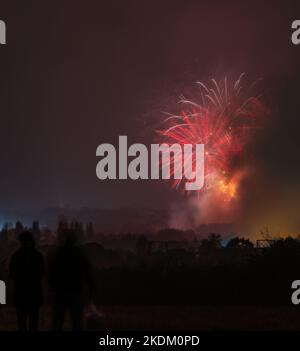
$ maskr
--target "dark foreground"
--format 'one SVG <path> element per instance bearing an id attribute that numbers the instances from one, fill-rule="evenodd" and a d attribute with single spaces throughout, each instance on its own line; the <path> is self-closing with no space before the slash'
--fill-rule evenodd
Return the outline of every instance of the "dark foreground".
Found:
<path id="1" fill-rule="evenodd" d="M 204 331 L 211 330 L 215 331 L 238 330 L 251 330 L 255 331 L 264 330 L 300 330 L 300 310 L 297 306 L 285 307 L 232 306 L 128 306 L 121 305 L 117 306 L 104 306 L 101 310 L 105 315 L 105 331 L 121 330 L 125 331 L 138 330 L 157 330 L 168 331 L 185 330 Z M 0 311 L 0 331 L 11 331 L 16 330 L 16 321 L 13 307 L 1 306 Z M 50 307 L 43 307 L 41 315 L 41 330 L 50 330 Z M 66 331 L 70 329 L 68 319 L 65 324 Z"/>

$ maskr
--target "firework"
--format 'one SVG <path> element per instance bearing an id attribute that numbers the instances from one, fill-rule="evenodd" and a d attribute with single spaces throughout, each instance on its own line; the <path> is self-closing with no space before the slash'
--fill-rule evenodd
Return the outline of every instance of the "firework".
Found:
<path id="1" fill-rule="evenodd" d="M 205 186 L 204 191 L 212 191 L 217 192 L 225 202 L 237 197 L 242 172 L 239 168 L 249 156 L 249 147 L 257 130 L 263 128 L 265 124 L 265 118 L 270 112 L 259 96 L 251 96 L 250 93 L 257 81 L 246 90 L 242 85 L 243 74 L 235 81 L 229 81 L 226 77 L 218 83 L 214 78 L 207 84 L 198 81 L 198 99 L 191 101 L 181 95 L 180 104 L 182 108 L 180 115 L 168 115 L 163 124 L 164 128 L 157 131 L 165 143 L 170 145 L 175 143 L 182 144 L 204 144 L 205 150 Z M 174 179 L 173 186 L 180 189 L 187 179 Z M 177 166 L 174 161 L 170 166 L 174 175 Z M 192 162 L 194 167 L 194 158 Z"/>

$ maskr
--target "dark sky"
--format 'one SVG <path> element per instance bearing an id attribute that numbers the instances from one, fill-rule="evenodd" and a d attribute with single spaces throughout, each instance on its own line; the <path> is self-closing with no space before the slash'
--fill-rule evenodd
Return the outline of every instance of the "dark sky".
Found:
<path id="1" fill-rule="evenodd" d="M 285 183 L 299 178 L 300 116 L 300 47 L 291 44 L 291 24 L 294 19 L 300 19 L 300 7 L 290 1 L 197 1 L 185 0 L 145 1 L 14 1 L 0 3 L 1 17 L 7 24 L 7 45 L 0 47 L 1 132 L 0 145 L 0 208 L 13 210 L 38 209 L 50 206 L 97 207 L 127 205 L 164 206 L 181 198 L 166 182 L 100 181 L 96 178 L 95 169 L 97 161 L 95 154 L 97 145 L 107 142 L 116 144 L 119 135 L 128 135 L 130 142 L 151 143 L 153 127 L 161 118 L 163 110 L 167 109 L 182 91 L 197 81 L 246 71 L 251 78 L 263 76 L 268 90 L 273 97 L 275 111 L 274 130 L 258 156 L 266 165 L 266 171 L 276 176 L 280 171 Z"/>

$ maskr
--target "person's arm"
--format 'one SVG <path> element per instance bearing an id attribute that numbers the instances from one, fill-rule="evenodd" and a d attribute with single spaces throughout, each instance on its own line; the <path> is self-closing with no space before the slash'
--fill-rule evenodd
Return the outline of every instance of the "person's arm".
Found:
<path id="1" fill-rule="evenodd" d="M 89 296 L 89 299 L 92 300 L 94 295 L 94 282 L 92 272 L 92 268 L 90 263 L 87 257 L 86 258 L 86 254 L 83 254 L 83 259 L 84 275 L 86 284 L 87 284 Z"/>
<path id="2" fill-rule="evenodd" d="M 40 254 L 40 273 L 41 277 L 44 277 L 45 275 L 45 263 L 44 258 L 42 254 Z"/>
<path id="3" fill-rule="evenodd" d="M 16 275 L 15 259 L 15 254 L 13 254 L 10 261 L 9 266 L 9 275 L 10 279 L 14 280 Z"/>

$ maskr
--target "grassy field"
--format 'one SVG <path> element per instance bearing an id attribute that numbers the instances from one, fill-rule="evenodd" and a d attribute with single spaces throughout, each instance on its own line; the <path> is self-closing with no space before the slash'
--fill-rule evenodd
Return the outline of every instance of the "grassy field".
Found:
<path id="1" fill-rule="evenodd" d="M 211 330 L 300 330 L 300 309 L 296 307 L 283 307 L 229 306 L 131 306 L 106 306 L 101 309 L 105 316 L 105 330 L 171 330 L 196 330 L 200 331 Z M 5 331 L 16 330 L 16 319 L 13 307 L 1 306 L 0 311 L 0 330 Z M 41 330 L 50 330 L 51 311 L 49 307 L 45 306 L 41 312 Z M 68 317 L 65 324 L 65 330 L 70 329 L 70 325 Z"/>

